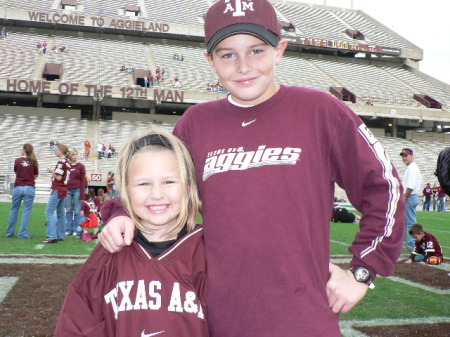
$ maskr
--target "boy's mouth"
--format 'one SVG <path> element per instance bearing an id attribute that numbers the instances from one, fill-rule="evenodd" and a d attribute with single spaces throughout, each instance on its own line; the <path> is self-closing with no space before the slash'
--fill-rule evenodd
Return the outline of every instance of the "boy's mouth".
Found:
<path id="1" fill-rule="evenodd" d="M 257 78 L 258 77 L 252 77 L 250 78 L 246 78 L 235 81 L 239 84 L 244 85 L 248 85 L 253 83 Z"/>

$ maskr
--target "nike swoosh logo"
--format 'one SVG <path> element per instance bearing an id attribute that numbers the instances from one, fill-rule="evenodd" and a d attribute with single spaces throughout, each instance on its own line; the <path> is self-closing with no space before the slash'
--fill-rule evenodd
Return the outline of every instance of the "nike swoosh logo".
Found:
<path id="1" fill-rule="evenodd" d="M 248 126 L 250 124 L 256 121 L 256 119 L 253 120 L 249 122 L 242 122 L 242 127 Z"/>
<path id="2" fill-rule="evenodd" d="M 145 334 L 145 329 L 143 332 L 142 330 L 141 337 L 150 337 L 155 336 L 164 332 L 164 331 L 157 332 L 148 334 Z"/>

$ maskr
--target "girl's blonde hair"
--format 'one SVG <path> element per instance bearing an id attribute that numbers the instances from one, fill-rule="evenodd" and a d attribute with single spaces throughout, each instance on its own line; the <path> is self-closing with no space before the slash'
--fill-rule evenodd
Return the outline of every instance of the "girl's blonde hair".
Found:
<path id="1" fill-rule="evenodd" d="M 58 144 L 57 147 L 64 155 L 69 161 L 70 163 L 72 160 L 71 154 L 67 145 L 63 144 Z"/>
<path id="2" fill-rule="evenodd" d="M 165 131 L 150 130 L 148 133 L 130 140 L 120 152 L 116 170 L 116 181 L 124 207 L 139 230 L 148 233 L 142 221 L 133 211 L 131 205 L 131 201 L 127 191 L 128 179 L 127 175 L 130 162 L 133 156 L 138 153 L 145 151 L 172 151 L 175 155 L 180 174 L 180 178 L 183 196 L 181 211 L 173 226 L 169 228 L 168 235 L 177 235 L 185 226 L 189 232 L 196 226 L 198 214 L 201 212 L 201 202 L 199 196 L 194 164 L 189 152 L 184 143 L 175 136 Z"/>

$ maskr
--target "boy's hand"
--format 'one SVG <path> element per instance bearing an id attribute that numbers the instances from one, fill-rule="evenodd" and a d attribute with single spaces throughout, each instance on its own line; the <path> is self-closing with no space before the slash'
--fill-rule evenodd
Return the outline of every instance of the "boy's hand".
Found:
<path id="1" fill-rule="evenodd" d="M 104 228 L 99 235 L 99 239 L 104 248 L 111 253 L 119 252 L 123 247 L 130 245 L 133 239 L 134 235 L 135 226 L 130 217 L 124 216 L 119 216 L 110 220 Z"/>
<path id="2" fill-rule="evenodd" d="M 364 297 L 368 289 L 368 285 L 357 281 L 356 280 L 353 274 L 350 270 L 344 270 L 337 266 L 331 263 L 329 263 L 330 278 L 326 286 L 327 294 L 330 307 L 334 313 L 347 313 Z"/>
<path id="3" fill-rule="evenodd" d="M 413 262 L 411 259 L 407 259 L 404 263 L 408 263 L 409 264 Z"/>

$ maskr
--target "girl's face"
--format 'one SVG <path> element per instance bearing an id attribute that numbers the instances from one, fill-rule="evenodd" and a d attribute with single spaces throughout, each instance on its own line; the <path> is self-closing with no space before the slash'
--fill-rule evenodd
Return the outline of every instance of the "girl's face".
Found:
<path id="1" fill-rule="evenodd" d="M 183 193 L 178 166 L 174 153 L 169 150 L 145 150 L 134 155 L 130 161 L 127 174 L 128 180 L 127 192 L 130 199 L 132 211 L 142 220 L 148 231 L 153 232 L 152 235 L 144 234 L 150 241 L 169 240 L 165 235 L 176 221 L 182 207 Z"/>
<path id="2" fill-rule="evenodd" d="M 58 147 L 56 147 L 55 154 L 57 157 L 61 157 L 64 156 L 63 150 L 62 152 Z"/>
<path id="3" fill-rule="evenodd" d="M 229 91 L 234 101 L 240 104 L 247 105 L 255 105 L 265 101 L 274 95 L 277 91 L 279 87 L 275 82 L 275 65 L 281 62 L 281 59 L 287 44 L 286 40 L 281 40 L 278 47 L 274 48 L 255 36 L 247 34 L 237 34 L 226 38 L 219 42 L 211 54 L 205 54 L 206 57 L 214 71 L 218 74 L 220 83 Z"/>
<path id="4" fill-rule="evenodd" d="M 79 158 L 78 151 L 77 153 L 76 151 L 72 153 L 72 156 L 73 162 L 77 162 Z"/>

